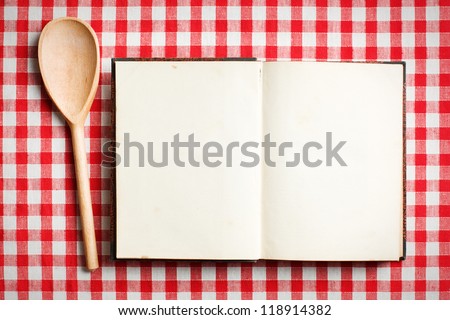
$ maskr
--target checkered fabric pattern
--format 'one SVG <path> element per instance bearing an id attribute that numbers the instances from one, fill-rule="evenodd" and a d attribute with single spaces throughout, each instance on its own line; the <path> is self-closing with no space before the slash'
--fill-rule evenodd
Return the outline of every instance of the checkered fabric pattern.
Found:
<path id="1" fill-rule="evenodd" d="M 147 1 L 33 0 L 15 2 L 6 0 L 0 11 L 1 134 L 0 251 L 0 298 L 5 299 L 409 299 L 450 299 L 450 3 L 446 1 L 414 1 L 376 0 L 372 1 L 304 0 L 291 7 L 289 1 L 224 0 L 218 1 Z M 110 61 L 111 57 L 253 57 L 270 60 L 285 59 L 306 60 L 371 61 L 406 60 L 407 84 L 406 90 L 407 178 L 407 260 L 402 262 L 366 263 L 260 262 L 254 263 L 172 262 L 156 261 L 112 262 L 109 255 L 110 171 L 100 167 L 102 144 L 110 139 L 111 89 Z M 85 130 L 90 169 L 91 186 L 101 268 L 92 274 L 85 271 L 79 220 L 77 213 L 74 172 L 69 130 L 44 90 L 37 63 L 37 43 L 40 32 L 48 21 L 61 16 L 77 16 L 91 24 L 100 39 L 102 61 L 100 85 Z"/>

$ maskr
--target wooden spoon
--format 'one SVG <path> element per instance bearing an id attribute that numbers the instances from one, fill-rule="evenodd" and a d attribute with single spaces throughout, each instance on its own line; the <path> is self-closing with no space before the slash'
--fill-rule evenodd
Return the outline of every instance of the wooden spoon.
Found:
<path id="1" fill-rule="evenodd" d="M 90 188 L 84 138 L 84 124 L 98 87 L 100 67 L 100 61 L 98 40 L 94 31 L 89 25 L 80 19 L 67 17 L 54 20 L 48 23 L 41 33 L 38 46 L 38 55 L 39 65 L 45 87 L 49 95 L 65 118 L 71 130 L 80 213 L 85 256 L 87 269 L 92 271 L 98 268 L 98 259 L 95 236 Z"/>

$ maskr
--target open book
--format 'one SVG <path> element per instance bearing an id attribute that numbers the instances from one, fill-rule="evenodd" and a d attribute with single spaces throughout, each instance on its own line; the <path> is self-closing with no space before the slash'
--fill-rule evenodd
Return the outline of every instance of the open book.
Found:
<path id="1" fill-rule="evenodd" d="M 198 61 L 113 59 L 113 92 L 115 103 L 116 166 L 115 171 L 115 258 L 156 259 L 255 260 L 260 259 L 340 261 L 383 260 L 398 260 L 404 257 L 404 63 L 273 62 L 249 61 Z"/>

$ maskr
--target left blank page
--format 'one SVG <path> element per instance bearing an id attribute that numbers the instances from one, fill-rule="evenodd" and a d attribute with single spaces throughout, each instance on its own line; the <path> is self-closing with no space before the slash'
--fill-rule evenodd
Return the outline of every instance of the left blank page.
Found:
<path id="1" fill-rule="evenodd" d="M 257 62 L 232 61 L 195 61 L 191 62 L 157 61 L 115 61 L 116 103 L 116 140 L 120 145 L 117 152 L 122 161 L 116 169 L 116 206 L 117 258 L 210 259 L 256 259 L 260 258 L 261 200 L 260 168 L 243 168 L 238 165 L 241 160 L 239 151 L 233 154 L 233 167 L 226 167 L 224 154 L 221 165 L 214 168 L 203 165 L 201 152 L 203 144 L 209 141 L 219 142 L 224 147 L 232 141 L 259 141 L 261 130 L 261 64 Z M 200 161 L 200 168 L 189 165 L 187 148 L 180 148 L 179 158 L 187 164 L 184 168 L 175 165 L 171 144 L 177 133 L 180 141 L 186 142 L 191 133 L 202 146 L 194 150 L 195 160 Z M 124 162 L 125 134 L 129 135 L 129 142 L 140 142 L 145 147 L 144 166 L 140 168 L 138 147 L 129 148 L 130 161 L 127 167 Z M 149 165 L 147 159 L 149 147 L 147 142 L 153 142 L 154 161 L 161 161 L 163 154 L 162 142 L 168 142 L 168 166 L 159 168 Z"/>

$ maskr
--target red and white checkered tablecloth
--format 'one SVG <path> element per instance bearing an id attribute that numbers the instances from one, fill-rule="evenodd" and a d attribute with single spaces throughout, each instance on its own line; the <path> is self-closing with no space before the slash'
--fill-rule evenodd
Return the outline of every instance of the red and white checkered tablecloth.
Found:
<path id="1" fill-rule="evenodd" d="M 65 0 L 23 1 L 25 5 L 7 0 L 0 10 L 1 135 L 0 250 L 0 299 L 357 299 L 450 299 L 450 1 L 411 1 L 381 0 L 373 1 L 303 0 L 291 8 L 288 1 L 200 1 L 115 1 Z M 350 61 L 405 60 L 407 68 L 407 260 L 402 262 L 382 263 L 324 263 L 302 262 L 214 263 L 149 261 L 135 262 L 112 262 L 109 255 L 110 171 L 100 167 L 102 143 L 111 138 L 110 61 L 111 57 L 256 57 L 261 59 L 330 60 Z M 102 268 L 91 274 L 85 271 L 76 201 L 74 173 L 69 130 L 44 91 L 36 57 L 39 33 L 47 22 L 60 16 L 76 16 L 89 22 L 98 35 L 102 60 L 100 85 L 86 126 L 86 136 L 95 222 Z"/>

